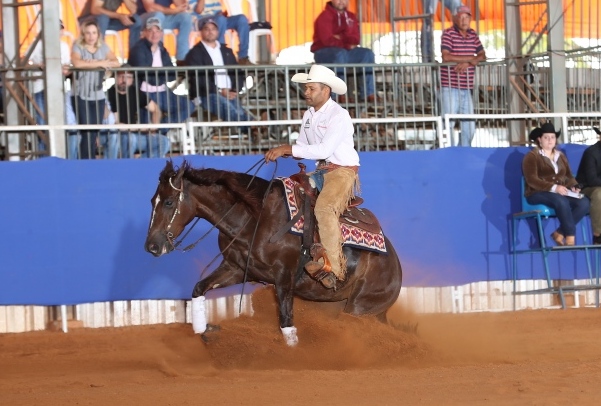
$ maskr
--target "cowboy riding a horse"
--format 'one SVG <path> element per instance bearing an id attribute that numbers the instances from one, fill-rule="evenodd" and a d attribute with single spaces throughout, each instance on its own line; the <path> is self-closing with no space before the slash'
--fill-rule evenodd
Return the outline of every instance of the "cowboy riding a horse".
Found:
<path id="1" fill-rule="evenodd" d="M 306 175 L 302 164 L 300 173 L 279 182 L 269 181 L 240 173 L 210 169 L 194 169 L 185 160 L 178 169 L 169 161 L 159 176 L 159 185 L 152 199 L 152 212 L 145 248 L 156 257 L 172 251 L 178 246 L 175 240 L 195 217 L 204 218 L 219 230 L 218 243 L 223 260 L 211 274 L 197 283 L 193 290 L 192 311 L 194 331 L 202 334 L 206 331 L 205 295 L 208 290 L 249 281 L 275 284 L 279 313 L 280 328 L 287 344 L 293 347 L 299 341 L 293 322 L 293 296 L 315 301 L 346 301 L 344 312 L 355 315 L 372 315 L 386 322 L 386 312 L 398 298 L 402 281 L 402 268 L 393 246 L 384 235 L 372 214 L 351 204 L 358 181 L 359 156 L 354 148 L 353 134 L 354 128 L 348 112 L 331 99 L 331 93 L 342 94 L 346 93 L 346 84 L 325 66 L 313 65 L 308 74 L 295 74 L 291 80 L 305 84 L 305 99 L 310 107 L 303 117 L 301 133 L 295 145 L 281 145 L 270 150 L 264 155 L 267 163 L 283 156 L 317 160 L 317 168 L 313 173 Z M 312 232 L 313 216 L 317 224 L 317 232 Z"/>

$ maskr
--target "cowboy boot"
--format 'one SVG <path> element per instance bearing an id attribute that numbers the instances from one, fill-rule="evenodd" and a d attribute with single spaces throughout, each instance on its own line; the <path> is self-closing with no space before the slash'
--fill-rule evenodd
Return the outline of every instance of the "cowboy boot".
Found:
<path id="1" fill-rule="evenodd" d="M 331 289 L 336 287 L 336 278 L 332 271 L 331 264 L 328 258 L 325 250 L 321 244 L 314 244 L 311 248 L 311 256 L 314 258 L 305 265 L 305 269 L 312 278 L 322 283 L 324 287 Z"/>

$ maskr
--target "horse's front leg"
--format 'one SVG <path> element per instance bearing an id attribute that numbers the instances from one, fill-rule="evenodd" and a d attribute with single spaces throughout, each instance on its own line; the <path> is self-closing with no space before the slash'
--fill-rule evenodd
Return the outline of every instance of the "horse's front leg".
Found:
<path id="1" fill-rule="evenodd" d="M 226 287 L 243 282 L 243 272 L 237 267 L 232 265 L 224 260 L 208 277 L 196 283 L 192 293 L 192 305 L 191 312 L 193 329 L 196 334 L 203 334 L 207 328 L 206 301 L 205 295 L 207 291 L 220 287 Z"/>
<path id="2" fill-rule="evenodd" d="M 293 323 L 293 272 L 283 269 L 276 274 L 275 285 L 279 311 L 279 318 L 281 331 L 283 335 L 287 345 L 292 347 L 298 344 L 297 330 Z"/>

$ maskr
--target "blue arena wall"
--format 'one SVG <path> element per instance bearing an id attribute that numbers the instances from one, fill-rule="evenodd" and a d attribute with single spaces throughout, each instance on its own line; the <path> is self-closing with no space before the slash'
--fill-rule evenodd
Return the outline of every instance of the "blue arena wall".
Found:
<path id="1" fill-rule="evenodd" d="M 150 200 L 156 189 L 158 175 L 165 165 L 165 159 L 111 160 L 67 160 L 48 158 L 26 162 L 0 162 L 0 178 L 4 187 L 0 196 L 0 305 L 50 305 L 122 300 L 157 299 L 187 299 L 203 268 L 218 254 L 215 232 L 187 254 L 178 251 L 156 259 L 143 249 L 150 213 Z M 360 154 L 362 166 L 360 173 L 365 206 L 375 212 L 398 252 L 404 271 L 404 286 L 443 286 L 511 279 L 510 230 L 510 214 L 520 210 L 520 191 L 521 161 L 528 148 L 450 148 L 428 151 L 374 152 Z M 564 252 L 550 257 L 555 279 L 587 278 L 585 256 L 579 252 Z M 217 157 L 188 156 L 195 167 L 208 167 L 245 172 L 259 160 L 260 156 Z M 543 279 L 541 254 L 520 255 L 519 279 Z M 566 144 L 563 148 L 575 172 L 585 146 Z M 297 160 L 280 159 L 276 176 L 286 176 L 298 171 Z M 525 248 L 534 243 L 530 227 L 525 222 L 520 228 L 520 247 Z M 209 229 L 209 225 L 203 220 L 186 240 L 189 244 Z M 276 165 L 272 163 L 261 168 L 259 176 L 269 179 Z M 555 219 L 546 224 L 545 234 L 550 234 L 556 225 Z M 173 160 L 178 165 L 182 158 Z"/>

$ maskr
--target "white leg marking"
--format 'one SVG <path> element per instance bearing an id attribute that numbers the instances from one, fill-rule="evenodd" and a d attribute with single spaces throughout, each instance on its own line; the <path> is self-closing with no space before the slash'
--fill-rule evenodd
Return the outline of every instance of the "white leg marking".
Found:
<path id="1" fill-rule="evenodd" d="M 206 305 L 204 296 L 200 296 L 192 299 L 192 306 L 191 313 L 193 330 L 195 334 L 201 334 L 205 332 L 207 327 Z"/>
<path id="2" fill-rule="evenodd" d="M 288 346 L 293 347 L 297 345 L 298 343 L 297 331 L 296 327 L 284 327 L 286 328 L 281 328 L 282 333 Z"/>

